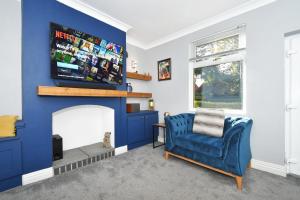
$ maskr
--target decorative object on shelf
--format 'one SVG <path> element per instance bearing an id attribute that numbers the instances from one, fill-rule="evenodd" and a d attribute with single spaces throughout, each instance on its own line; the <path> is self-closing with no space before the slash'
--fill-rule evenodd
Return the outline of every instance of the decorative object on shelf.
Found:
<path id="1" fill-rule="evenodd" d="M 167 58 L 169 59 L 166 59 L 158 61 L 158 80 L 160 81 L 167 80 L 171 80 L 171 58 Z"/>
<path id="2" fill-rule="evenodd" d="M 152 111 L 154 110 L 154 100 L 153 99 L 149 99 L 148 102 L 149 110 Z"/>
<path id="3" fill-rule="evenodd" d="M 138 112 L 140 112 L 140 104 L 138 103 L 127 103 L 126 105 L 126 109 L 127 113 Z"/>
<path id="4" fill-rule="evenodd" d="M 132 92 L 133 90 L 131 83 L 126 83 L 127 91 L 128 92 Z"/>
<path id="5" fill-rule="evenodd" d="M 138 71 L 138 61 L 131 58 L 128 58 L 127 61 L 127 70 L 128 72 L 137 73 Z"/>
<path id="6" fill-rule="evenodd" d="M 103 142 L 103 146 L 106 148 L 112 148 L 110 140 L 111 132 L 105 132 Z"/>
<path id="7" fill-rule="evenodd" d="M 164 112 L 164 117 L 170 116 L 170 113 L 168 112 Z"/>

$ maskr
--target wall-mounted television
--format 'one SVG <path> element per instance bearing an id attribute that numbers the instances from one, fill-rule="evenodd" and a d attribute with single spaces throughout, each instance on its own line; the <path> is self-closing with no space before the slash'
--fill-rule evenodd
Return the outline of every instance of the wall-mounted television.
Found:
<path id="1" fill-rule="evenodd" d="M 51 77 L 54 79 L 63 79 L 83 81 L 98 83 L 118 84 L 122 84 L 122 80 L 123 74 L 122 75 L 124 53 L 124 49 L 122 46 L 101 38 L 54 23 L 50 23 L 50 36 L 51 68 Z"/>

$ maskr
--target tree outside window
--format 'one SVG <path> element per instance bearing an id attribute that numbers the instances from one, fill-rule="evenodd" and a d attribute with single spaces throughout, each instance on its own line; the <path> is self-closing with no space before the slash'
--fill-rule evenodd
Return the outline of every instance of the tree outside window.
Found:
<path id="1" fill-rule="evenodd" d="M 194 68 L 194 108 L 200 107 L 209 108 L 237 109 L 242 109 L 242 100 L 243 96 L 242 85 L 242 61 L 234 61 L 236 62 L 231 62 L 215 65 L 204 67 Z"/>

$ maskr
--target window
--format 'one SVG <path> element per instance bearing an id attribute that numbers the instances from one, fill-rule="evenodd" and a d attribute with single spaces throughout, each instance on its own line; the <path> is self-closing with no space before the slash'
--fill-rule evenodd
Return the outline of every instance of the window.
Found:
<path id="1" fill-rule="evenodd" d="M 194 68 L 194 107 L 216 108 L 233 109 L 242 109 L 242 61 L 235 61 L 204 67 Z"/>
<path id="2" fill-rule="evenodd" d="M 229 35 L 206 41 L 198 41 L 193 44 L 193 51 L 195 57 L 190 60 L 193 61 L 192 80 L 193 80 L 192 91 L 193 96 L 192 103 L 194 109 L 199 107 L 206 108 L 219 108 L 227 110 L 244 110 L 244 71 L 245 43 L 245 36 L 242 32 Z"/>
<path id="3" fill-rule="evenodd" d="M 206 56 L 210 56 L 219 53 L 237 49 L 239 48 L 239 36 L 237 35 L 233 35 L 235 36 L 232 36 L 215 41 L 205 44 L 197 46 L 196 47 L 196 55 L 197 57 Z"/>

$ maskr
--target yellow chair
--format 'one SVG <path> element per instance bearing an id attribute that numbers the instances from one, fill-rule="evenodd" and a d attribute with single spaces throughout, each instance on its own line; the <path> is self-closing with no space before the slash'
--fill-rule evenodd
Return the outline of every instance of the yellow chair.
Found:
<path id="1" fill-rule="evenodd" d="M 1 116 L 0 117 L 0 138 L 7 137 L 14 137 L 16 136 L 15 129 L 15 125 L 18 118 L 18 116 L 10 115 L 3 115 Z"/>

